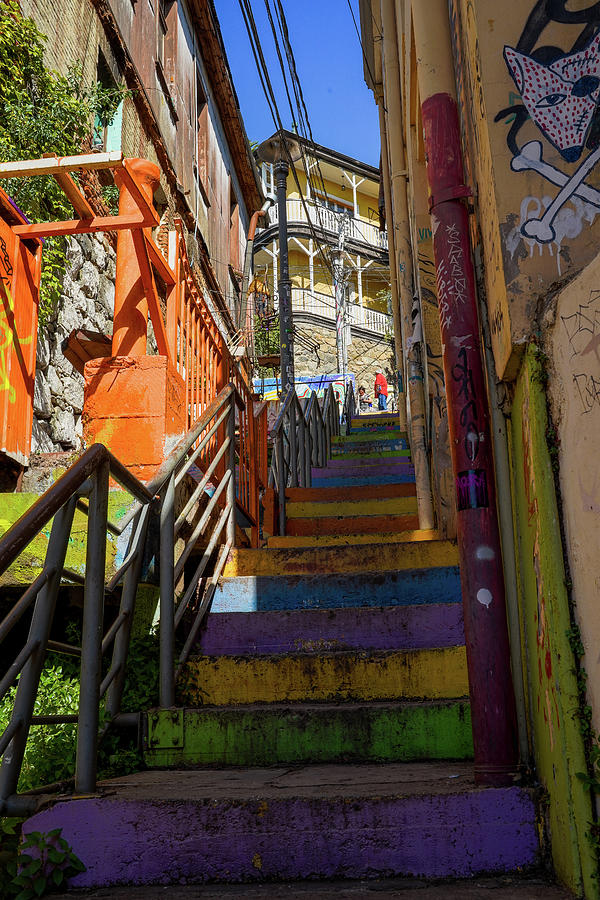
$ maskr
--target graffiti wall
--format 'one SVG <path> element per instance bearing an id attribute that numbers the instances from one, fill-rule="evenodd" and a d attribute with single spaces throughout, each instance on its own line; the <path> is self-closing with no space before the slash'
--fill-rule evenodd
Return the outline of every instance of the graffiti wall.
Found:
<path id="1" fill-rule="evenodd" d="M 518 370 L 519 358 L 529 336 L 534 333 L 545 292 L 565 282 L 589 263 L 595 254 L 600 234 L 600 113 L 600 4 L 555 0 L 507 1 L 500 16 L 494 0 L 452 0 L 451 6 L 460 84 L 472 114 L 467 136 L 476 191 L 489 313 L 497 368 L 500 376 L 514 378 Z"/>
<path id="2" fill-rule="evenodd" d="M 355 374 L 348 374 L 344 377 L 341 373 L 332 375 L 300 376 L 295 377 L 296 392 L 300 400 L 309 397 L 314 389 L 320 399 L 324 396 L 330 384 L 332 384 L 341 410 L 345 400 L 347 385 L 352 385 L 356 396 Z M 261 379 L 257 377 L 254 381 L 254 391 L 261 395 L 264 400 L 271 401 L 278 400 L 281 390 L 281 383 L 279 379 L 271 378 Z"/>
<path id="3" fill-rule="evenodd" d="M 587 897 L 597 897 L 596 862 L 586 834 L 592 817 L 590 794 L 577 775 L 587 771 L 580 725 L 574 659 L 567 633 L 571 626 L 553 475 L 546 439 L 547 426 L 544 361 L 533 344 L 526 356 L 516 387 L 512 419 L 513 483 L 518 544 L 517 553 L 521 591 L 521 622 L 529 718 L 536 763 L 536 773 L 548 794 L 547 813 L 553 860 L 559 878 L 574 891 Z"/>

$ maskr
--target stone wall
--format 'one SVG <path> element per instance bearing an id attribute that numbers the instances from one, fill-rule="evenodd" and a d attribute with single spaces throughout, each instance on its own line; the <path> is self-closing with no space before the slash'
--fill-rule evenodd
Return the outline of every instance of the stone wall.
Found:
<path id="1" fill-rule="evenodd" d="M 367 336 L 365 330 L 351 328 L 351 341 L 348 346 L 348 372 L 355 375 L 357 387 L 363 383 L 369 396 L 373 399 L 373 388 L 376 368 L 381 367 L 388 381 L 390 402 L 394 400 L 394 356 L 390 339 L 382 336 Z M 297 339 L 294 348 L 295 375 L 333 374 L 338 372 L 335 325 L 296 314 L 294 318 L 295 329 L 302 336 L 318 344 L 318 349 L 312 350 L 302 346 Z"/>
<path id="2" fill-rule="evenodd" d="M 114 306 L 115 252 L 101 235 L 82 235 L 68 238 L 67 263 L 61 296 L 54 311 L 46 322 L 41 324 L 38 333 L 32 438 L 32 453 L 48 453 L 80 449 L 82 445 L 82 425 L 81 418 L 84 390 L 84 379 L 65 357 L 61 347 L 63 341 L 76 327 L 111 335 Z"/>

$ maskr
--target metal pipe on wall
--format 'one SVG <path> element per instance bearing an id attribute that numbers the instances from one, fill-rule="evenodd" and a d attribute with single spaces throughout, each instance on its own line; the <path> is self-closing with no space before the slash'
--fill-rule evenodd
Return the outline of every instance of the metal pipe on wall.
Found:
<path id="1" fill-rule="evenodd" d="M 399 293 L 396 262 L 395 239 L 391 195 L 385 114 L 383 95 L 379 94 L 376 98 L 378 107 L 381 142 L 381 175 L 383 184 L 386 222 L 388 237 L 391 301 L 393 316 L 396 371 L 396 387 L 398 398 L 398 412 L 400 429 L 407 430 L 407 399 L 405 391 L 406 378 L 404 368 L 402 327 L 400 309 Z"/>
<path id="2" fill-rule="evenodd" d="M 518 748 L 515 701 L 511 671 L 501 544 L 498 524 L 490 416 L 480 339 L 474 271 L 471 256 L 468 211 L 464 201 L 469 192 L 464 184 L 461 138 L 456 97 L 447 0 L 430 0 L 426 5 L 419 0 L 411 4 L 431 211 L 452 460 L 457 492 L 457 537 L 459 549 L 475 761 L 475 776 L 478 783 L 511 784 L 518 764 Z"/>
<path id="3" fill-rule="evenodd" d="M 396 39 L 396 20 L 394 0 L 381 0 L 382 54 L 383 79 L 386 115 L 386 128 L 391 190 L 392 194 L 394 242 L 402 327 L 404 333 L 407 374 L 407 389 L 410 413 L 409 418 L 409 433 L 412 459 L 414 464 L 419 521 L 421 529 L 433 529 L 435 525 L 427 444 L 426 409 L 423 368 L 420 343 L 414 343 L 407 347 L 408 337 L 412 332 L 413 289 L 414 284 L 412 260 L 412 251 L 406 177 L 406 165 L 402 124 L 402 109 L 398 47 Z"/>

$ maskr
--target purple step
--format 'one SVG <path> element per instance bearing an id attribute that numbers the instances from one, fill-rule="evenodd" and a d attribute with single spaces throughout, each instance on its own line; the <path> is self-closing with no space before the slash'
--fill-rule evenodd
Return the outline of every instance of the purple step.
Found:
<path id="1" fill-rule="evenodd" d="M 440 603 L 407 607 L 388 607 L 368 609 L 322 609 L 255 612 L 213 613 L 208 616 L 205 628 L 196 645 L 196 649 L 209 656 L 234 655 L 258 655 L 339 650 L 387 650 L 457 646 L 464 643 L 462 608 L 460 603 Z"/>
<path id="2" fill-rule="evenodd" d="M 355 476 L 362 476 L 367 477 L 395 475 L 399 477 L 406 476 L 414 477 L 414 467 L 411 463 L 402 466 L 378 465 L 368 466 L 360 465 L 356 465 L 352 462 L 347 462 L 341 466 L 321 468 L 313 468 L 311 472 L 312 477 L 323 478 L 331 478 Z"/>
<path id="3" fill-rule="evenodd" d="M 439 762 L 372 765 L 321 765 L 223 770 L 208 769 L 145 772 L 101 783 L 97 796 L 58 802 L 27 820 L 24 833 L 62 828 L 62 835 L 87 869 L 69 881 L 69 887 L 220 882 L 282 881 L 288 879 L 367 878 L 396 875 L 430 878 L 469 877 L 484 873 L 505 873 L 539 864 L 536 812 L 531 794 L 521 787 L 476 788 L 470 764 Z"/>
<path id="4" fill-rule="evenodd" d="M 361 457 L 359 456 L 348 456 L 340 455 L 329 459 L 326 468 L 341 468 L 347 465 L 366 467 L 374 466 L 393 470 L 399 467 L 412 465 L 411 458 L 408 456 L 399 457 L 401 456 L 386 457 L 374 455 Z"/>

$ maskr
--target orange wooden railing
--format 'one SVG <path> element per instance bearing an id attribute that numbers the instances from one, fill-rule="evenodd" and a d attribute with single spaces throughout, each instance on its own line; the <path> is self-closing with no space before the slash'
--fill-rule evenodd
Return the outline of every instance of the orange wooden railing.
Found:
<path id="1" fill-rule="evenodd" d="M 195 422 L 228 382 L 233 382 L 244 402 L 244 409 L 238 411 L 236 421 L 236 493 L 238 506 L 250 522 L 253 546 L 258 546 L 259 491 L 267 485 L 267 431 L 266 408 L 262 408 L 254 415 L 255 400 L 248 359 L 237 360 L 230 352 L 189 263 L 180 222 L 169 235 L 169 268 L 173 275 L 172 283 L 167 285 L 166 314 L 166 335 L 172 361 L 185 381 L 189 427 Z M 199 459 L 200 468 L 204 458 L 212 457 L 218 444 L 225 438 L 224 430 L 216 434 Z"/>

